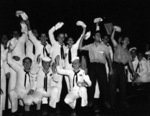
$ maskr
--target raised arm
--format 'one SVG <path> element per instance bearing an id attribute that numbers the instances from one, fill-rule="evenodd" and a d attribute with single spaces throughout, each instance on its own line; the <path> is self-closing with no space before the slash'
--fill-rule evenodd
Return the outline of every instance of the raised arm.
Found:
<path id="1" fill-rule="evenodd" d="M 113 44 L 113 45 L 115 48 L 118 44 L 114 38 L 116 30 L 114 27 L 112 34 L 111 35 L 111 40 Z"/>
<path id="2" fill-rule="evenodd" d="M 29 20 L 25 20 L 24 22 L 26 23 L 28 30 L 28 34 L 29 38 L 35 46 L 37 49 L 39 47 L 40 43 L 34 35 L 31 30 L 30 24 Z"/>
<path id="3" fill-rule="evenodd" d="M 81 26 L 83 29 L 82 33 L 77 41 L 74 45 L 78 47 L 79 47 L 79 44 L 81 40 L 85 34 L 86 30 L 86 26 L 84 22 L 80 21 L 79 20 L 76 24 L 77 26 Z"/>
<path id="4" fill-rule="evenodd" d="M 63 22 L 59 22 L 49 30 L 48 35 L 49 33 L 49 38 L 52 45 L 54 45 L 56 42 L 54 35 L 54 32 L 62 27 L 64 24 Z"/>

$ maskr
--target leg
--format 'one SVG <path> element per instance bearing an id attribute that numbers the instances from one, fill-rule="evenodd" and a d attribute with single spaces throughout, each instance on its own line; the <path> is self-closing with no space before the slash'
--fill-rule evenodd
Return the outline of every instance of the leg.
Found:
<path id="1" fill-rule="evenodd" d="M 14 90 L 13 90 L 9 92 L 9 95 L 11 103 L 11 109 L 12 113 L 16 112 L 18 109 L 18 95 L 16 91 Z"/>
<path id="2" fill-rule="evenodd" d="M 66 104 L 68 104 L 73 110 L 75 108 L 76 104 L 76 99 L 80 97 L 79 96 L 78 92 L 74 92 L 70 91 L 72 92 L 68 93 L 64 100 Z"/>
<path id="3" fill-rule="evenodd" d="M 81 106 L 84 107 L 86 106 L 88 102 L 87 99 L 87 91 L 86 87 L 80 87 L 79 91 L 79 95 L 81 98 Z"/>
<path id="4" fill-rule="evenodd" d="M 53 87 L 51 90 L 50 96 L 50 100 L 49 105 L 50 106 L 53 108 L 56 108 L 57 99 L 58 93 L 59 91 L 57 87 Z"/>

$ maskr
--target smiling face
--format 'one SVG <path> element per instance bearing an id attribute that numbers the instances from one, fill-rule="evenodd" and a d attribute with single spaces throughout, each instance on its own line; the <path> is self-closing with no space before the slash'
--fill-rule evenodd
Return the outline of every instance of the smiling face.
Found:
<path id="1" fill-rule="evenodd" d="M 42 63 L 43 69 L 47 71 L 47 69 L 48 71 L 51 65 L 51 62 L 46 61 L 42 61 Z"/>
<path id="2" fill-rule="evenodd" d="M 62 33 L 60 33 L 57 38 L 58 42 L 62 45 L 63 44 L 65 39 L 65 35 Z"/>
<path id="3" fill-rule="evenodd" d="M 72 67 L 75 69 L 79 69 L 81 64 L 80 63 L 79 59 L 77 59 L 72 62 Z"/>
<path id="4" fill-rule="evenodd" d="M 48 38 L 47 37 L 45 33 L 42 33 L 40 37 L 40 40 L 43 45 L 46 45 L 46 42 Z"/>
<path id="5" fill-rule="evenodd" d="M 30 70 L 32 64 L 32 60 L 29 58 L 27 57 L 23 59 L 23 65 L 25 70 Z"/>
<path id="6" fill-rule="evenodd" d="M 101 37 L 100 32 L 96 32 L 94 36 L 94 38 L 96 42 L 100 42 L 101 41 Z"/>
<path id="7" fill-rule="evenodd" d="M 69 37 L 67 43 L 70 47 L 71 46 L 74 44 L 74 41 L 72 37 Z"/>

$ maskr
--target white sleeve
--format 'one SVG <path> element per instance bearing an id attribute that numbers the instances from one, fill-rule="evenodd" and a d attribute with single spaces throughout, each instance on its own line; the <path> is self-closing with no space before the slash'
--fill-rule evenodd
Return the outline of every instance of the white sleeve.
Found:
<path id="1" fill-rule="evenodd" d="M 85 75 L 85 72 L 83 75 L 84 80 L 88 85 L 89 87 L 90 85 L 91 87 L 92 83 L 88 75 Z"/>
<path id="2" fill-rule="evenodd" d="M 29 31 L 28 34 L 29 34 L 29 38 L 35 46 L 35 47 L 37 50 L 40 44 L 36 37 L 33 35 L 32 31 Z"/>
<path id="3" fill-rule="evenodd" d="M 56 41 L 54 35 L 55 27 L 54 26 L 49 30 L 49 34 L 48 32 L 49 36 L 49 38 L 52 45 L 55 45 L 56 43 Z"/>
<path id="4" fill-rule="evenodd" d="M 57 66 L 56 69 L 58 74 L 63 75 L 65 75 L 70 76 L 72 71 L 71 70 L 63 69 L 59 66 Z"/>

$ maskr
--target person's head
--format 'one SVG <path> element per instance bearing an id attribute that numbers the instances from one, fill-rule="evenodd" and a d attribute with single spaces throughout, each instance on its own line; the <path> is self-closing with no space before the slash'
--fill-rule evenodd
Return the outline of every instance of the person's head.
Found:
<path id="1" fill-rule="evenodd" d="M 68 46 L 72 46 L 74 43 L 74 41 L 72 37 L 69 37 L 67 41 Z"/>
<path id="2" fill-rule="evenodd" d="M 37 39 L 39 35 L 37 30 L 35 29 L 33 29 L 32 32 Z"/>
<path id="3" fill-rule="evenodd" d="M 79 69 L 81 65 L 79 57 L 75 58 L 72 60 L 72 67 L 75 69 Z"/>
<path id="4" fill-rule="evenodd" d="M 137 54 L 137 50 L 134 48 L 133 50 L 131 47 L 131 50 L 129 49 L 131 55 L 133 59 L 135 58 Z"/>
<path id="5" fill-rule="evenodd" d="M 65 39 L 65 34 L 63 33 L 59 33 L 57 37 L 57 39 L 59 43 L 59 44 L 63 44 Z"/>
<path id="6" fill-rule="evenodd" d="M 95 42 L 100 42 L 101 40 L 101 35 L 99 31 L 96 31 L 93 38 L 94 38 Z"/>
<path id="7" fill-rule="evenodd" d="M 8 39 L 7 35 L 3 34 L 1 37 L 1 42 L 3 45 L 7 45 Z"/>
<path id="8" fill-rule="evenodd" d="M 106 45 L 109 41 L 110 40 L 108 36 L 106 35 L 105 35 L 102 40 Z"/>
<path id="9" fill-rule="evenodd" d="M 42 33 L 40 36 L 40 40 L 43 45 L 46 45 L 46 42 L 48 38 L 47 37 L 45 33 Z"/>
<path id="10" fill-rule="evenodd" d="M 25 57 L 23 60 L 23 65 L 25 70 L 30 70 L 32 63 L 32 59 L 28 57 Z"/>
<path id="11" fill-rule="evenodd" d="M 122 44 L 122 40 L 123 40 L 121 36 L 118 38 L 118 44 L 122 45 L 120 44 Z"/>
<path id="12" fill-rule="evenodd" d="M 48 71 L 51 66 L 51 58 L 47 57 L 44 57 L 42 60 L 42 66 L 44 70 Z"/>
<path id="13" fill-rule="evenodd" d="M 123 44 L 123 45 L 127 46 L 131 43 L 130 42 L 128 37 L 124 37 L 123 42 L 122 40 Z"/>
<path id="14" fill-rule="evenodd" d="M 13 31 L 12 35 L 14 39 L 15 38 L 18 39 L 20 35 L 18 31 Z"/>
<path id="15" fill-rule="evenodd" d="M 138 55 L 137 56 L 139 61 L 141 61 L 143 59 L 144 55 L 142 52 L 138 52 Z"/>

